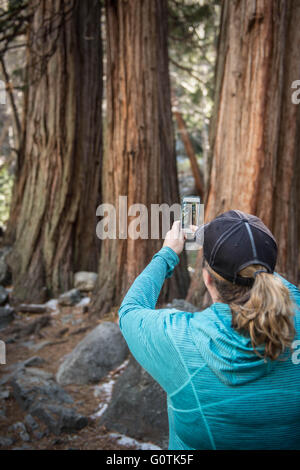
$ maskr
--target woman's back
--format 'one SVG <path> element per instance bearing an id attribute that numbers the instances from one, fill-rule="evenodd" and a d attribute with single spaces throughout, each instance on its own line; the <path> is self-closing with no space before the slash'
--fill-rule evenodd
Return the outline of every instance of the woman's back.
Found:
<path id="1" fill-rule="evenodd" d="M 296 356 L 287 351 L 280 360 L 266 362 L 253 352 L 250 340 L 233 330 L 231 326 L 231 312 L 226 304 L 216 303 L 204 311 L 190 315 L 188 321 L 184 320 L 185 313 L 178 313 L 170 325 L 181 356 L 185 362 L 190 378 L 186 385 L 177 392 L 168 397 L 170 422 L 174 431 L 170 437 L 170 449 L 187 448 L 186 442 L 194 449 L 300 449 L 300 363 L 296 364 Z M 300 308 L 300 291 L 289 283 L 290 292 Z M 298 308 L 295 318 L 295 325 L 297 333 L 295 340 L 300 339 L 300 311 Z M 175 331 L 180 331 L 179 338 Z"/>
<path id="2" fill-rule="evenodd" d="M 132 353 L 140 364 L 145 368 L 167 393 L 169 428 L 169 449 L 300 449 L 300 366 L 297 362 L 297 352 L 290 351 L 300 339 L 300 290 L 274 272 L 277 258 L 277 245 L 271 231 L 255 216 L 234 210 L 220 215 L 204 226 L 203 261 L 203 279 L 213 301 L 210 307 L 201 312 L 192 313 L 169 309 L 154 309 L 165 278 L 170 277 L 179 260 L 178 256 L 184 247 L 178 224 L 174 223 L 163 247 L 134 282 L 124 299 L 119 311 L 120 327 Z"/>

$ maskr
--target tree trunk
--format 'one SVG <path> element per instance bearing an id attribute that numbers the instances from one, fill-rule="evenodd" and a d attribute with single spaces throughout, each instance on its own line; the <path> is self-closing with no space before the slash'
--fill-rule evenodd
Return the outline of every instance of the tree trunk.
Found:
<path id="1" fill-rule="evenodd" d="M 54 295 L 72 287 L 73 273 L 79 270 L 97 271 L 99 243 L 95 233 L 96 221 L 96 208 L 100 201 L 100 174 L 102 131 L 101 126 L 102 72 L 102 56 L 100 26 L 100 8 L 98 0 L 79 1 L 41 0 L 36 6 L 28 35 L 27 73 L 28 83 L 25 102 L 24 133 L 13 197 L 9 230 L 9 234 L 15 241 L 10 263 L 12 268 L 15 301 L 43 301 L 49 295 Z"/>
<path id="2" fill-rule="evenodd" d="M 195 153 L 182 115 L 179 111 L 174 111 L 175 116 L 177 123 L 178 129 L 185 148 L 186 153 L 190 161 L 191 169 L 195 180 L 195 184 L 197 192 L 201 199 L 201 202 L 204 198 L 205 193 L 204 182 L 204 178 L 202 173 L 199 167 Z"/>
<path id="3" fill-rule="evenodd" d="M 300 3 L 296 0 L 262 0 L 255 2 L 248 0 L 225 0 L 223 4 L 216 79 L 216 90 L 215 109 L 211 127 L 211 146 L 213 153 L 210 183 L 205 211 L 205 220 L 209 221 L 219 214 L 230 209 L 238 209 L 259 216 L 272 231 L 277 240 L 279 252 L 276 270 L 293 282 L 297 283 L 299 270 L 299 212 L 298 205 L 300 193 L 299 177 L 300 107 L 292 103 L 292 82 L 299 78 L 300 62 L 299 50 L 300 36 Z M 198 268 L 198 275 L 194 277 L 189 290 L 188 299 L 199 303 L 198 288 L 201 276 Z"/>
<path id="4" fill-rule="evenodd" d="M 171 110 L 167 44 L 167 6 L 165 0 L 120 0 L 116 1 L 108 0 L 106 4 L 107 36 L 107 138 L 104 158 L 103 179 L 103 201 L 114 205 L 119 212 L 118 200 L 119 196 L 127 196 L 128 207 L 136 203 L 143 204 L 147 207 L 149 221 L 151 205 L 164 203 L 171 204 L 178 202 L 178 186 Z M 94 293 L 93 309 L 98 315 L 102 315 L 114 305 L 118 305 L 131 284 L 162 244 L 161 240 L 150 239 L 150 226 L 148 239 L 105 239 L 102 243 L 98 285 Z M 188 277 L 184 256 L 160 298 L 163 300 L 173 295 L 184 298 L 188 284 Z"/>

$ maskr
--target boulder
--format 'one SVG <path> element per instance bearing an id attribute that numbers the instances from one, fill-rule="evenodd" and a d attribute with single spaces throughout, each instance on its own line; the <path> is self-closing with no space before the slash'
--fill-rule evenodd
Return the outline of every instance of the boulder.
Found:
<path id="1" fill-rule="evenodd" d="M 10 437 L 4 437 L 0 436 L 0 448 L 6 448 L 10 446 L 14 443 L 14 440 Z"/>
<path id="2" fill-rule="evenodd" d="M 58 301 L 59 305 L 64 306 L 72 306 L 78 303 L 81 299 L 81 295 L 79 290 L 77 289 L 73 289 L 64 293 L 59 296 Z"/>
<path id="3" fill-rule="evenodd" d="M 97 382 L 106 375 L 110 371 L 122 363 L 128 355 L 128 347 L 117 324 L 110 322 L 103 322 L 95 328 L 79 342 L 72 352 L 68 354 L 64 361 L 60 366 L 56 375 L 57 382 L 62 385 L 72 384 L 84 384 Z"/>
<path id="4" fill-rule="evenodd" d="M 53 379 L 53 375 L 40 369 L 32 368 L 28 368 L 22 370 L 12 378 L 11 383 L 14 397 L 21 408 L 25 411 L 30 411 L 33 405 L 37 403 L 45 403 L 52 402 L 67 403 L 72 404 L 73 400 L 70 395 L 65 392 Z"/>
<path id="5" fill-rule="evenodd" d="M 80 291 L 84 292 L 88 292 L 93 290 L 96 284 L 97 278 L 98 278 L 98 274 L 93 272 L 88 272 L 83 271 L 75 273 L 74 278 L 74 287 Z"/>
<path id="6" fill-rule="evenodd" d="M 55 404 L 41 404 L 39 403 L 32 408 L 31 413 L 34 416 L 44 423 L 51 432 L 57 435 L 61 434 L 63 432 L 74 432 L 80 430 L 88 424 L 88 418 L 79 414 L 72 408 L 68 408 L 64 406 Z"/>
<path id="7" fill-rule="evenodd" d="M 88 418 L 78 413 L 75 407 L 69 407 L 74 403 L 71 396 L 53 380 L 53 375 L 40 369 L 32 368 L 26 368 L 13 377 L 11 381 L 13 395 L 19 405 L 23 410 L 28 412 L 25 418 L 25 422 L 28 428 L 34 435 L 38 431 L 37 438 L 43 437 L 38 429 L 38 425 L 34 418 L 44 423 L 49 431 L 57 435 L 63 432 L 73 432 L 82 428 L 88 424 Z M 24 432 L 21 437 L 23 440 L 27 440 L 27 436 Z M 21 429 L 21 425 L 17 426 Z M 26 431 L 25 425 L 23 425 L 25 430 Z"/>
<path id="8" fill-rule="evenodd" d="M 15 316 L 14 311 L 14 309 L 9 306 L 4 306 L 6 307 L 0 307 L 0 329 L 4 329 L 5 328 L 13 321 Z"/>
<path id="9" fill-rule="evenodd" d="M 168 421 L 166 401 L 166 394 L 159 385 L 137 362 L 131 355 L 129 362 L 125 370 L 115 383 L 111 401 L 100 420 L 100 426 L 104 425 L 108 430 L 115 431 L 126 435 L 138 440 L 146 441 L 150 441 L 162 448 L 168 449 Z"/>

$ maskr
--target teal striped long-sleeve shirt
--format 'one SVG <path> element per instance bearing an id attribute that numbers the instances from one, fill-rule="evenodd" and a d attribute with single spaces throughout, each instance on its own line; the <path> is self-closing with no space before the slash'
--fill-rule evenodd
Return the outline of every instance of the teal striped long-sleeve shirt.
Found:
<path id="1" fill-rule="evenodd" d="M 194 313 L 179 311 L 175 309 L 154 309 L 165 279 L 171 276 L 179 258 L 172 249 L 164 246 L 153 258 L 146 268 L 136 279 L 123 300 L 119 312 L 119 324 L 123 335 L 133 355 L 140 364 L 161 386 L 166 392 L 169 423 L 169 449 L 180 450 L 225 449 L 300 449 L 300 308 L 300 290 L 282 277 L 295 303 L 295 326 L 297 332 L 292 353 L 286 351 L 281 359 L 276 361 L 265 361 L 254 353 L 249 338 L 241 335 L 231 327 L 231 313 L 228 304 L 215 303 L 205 310 Z"/>

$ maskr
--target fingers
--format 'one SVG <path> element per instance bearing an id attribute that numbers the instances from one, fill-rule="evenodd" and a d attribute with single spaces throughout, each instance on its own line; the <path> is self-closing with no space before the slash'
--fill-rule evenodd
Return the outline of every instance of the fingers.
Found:
<path id="1" fill-rule="evenodd" d="M 189 226 L 191 230 L 195 233 L 199 227 L 195 225 L 191 225 Z"/>
<path id="2" fill-rule="evenodd" d="M 181 229 L 181 225 L 180 220 L 175 220 L 171 228 L 167 233 L 166 237 L 174 240 L 179 239 L 177 240 L 182 240 L 185 238 Z"/>
<path id="3" fill-rule="evenodd" d="M 183 239 L 184 237 L 184 235 L 181 228 L 181 224 L 180 220 L 175 220 L 172 227 L 172 231 L 174 235 L 174 238 Z"/>

